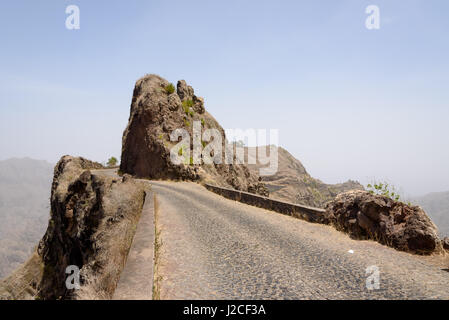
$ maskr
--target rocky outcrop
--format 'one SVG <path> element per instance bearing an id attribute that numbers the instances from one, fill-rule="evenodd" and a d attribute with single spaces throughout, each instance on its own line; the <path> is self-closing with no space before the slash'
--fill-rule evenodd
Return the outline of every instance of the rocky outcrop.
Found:
<path id="1" fill-rule="evenodd" d="M 282 147 L 277 147 L 278 159 L 278 170 L 274 175 L 262 177 L 262 181 L 266 186 L 270 192 L 270 196 L 276 199 L 293 203 L 320 208 L 324 208 L 327 202 L 331 201 L 340 193 L 352 190 L 364 190 L 363 186 L 358 182 L 350 180 L 346 182 L 337 184 L 327 184 L 311 176 L 306 170 L 302 163 Z M 248 166 L 252 172 L 256 173 L 262 168 L 267 166 L 258 162 Z M 246 148 L 246 153 L 254 152 L 253 148 Z M 255 159 L 251 160 L 255 163 Z"/>
<path id="2" fill-rule="evenodd" d="M 405 204 L 380 195 L 374 195 L 365 191 L 352 191 L 338 195 L 332 202 L 326 206 L 326 212 L 324 222 L 335 226 L 338 230 L 346 232 L 352 237 L 358 239 L 374 239 L 381 243 L 395 248 L 399 250 L 420 254 L 430 254 L 441 250 L 441 243 L 438 236 L 438 231 L 435 225 L 423 210 L 417 206 L 409 206 Z"/>
<path id="3" fill-rule="evenodd" d="M 142 185 L 127 175 L 121 179 L 96 174 L 91 170 L 103 168 L 100 164 L 81 158 L 63 156 L 55 167 L 51 195 L 51 212 L 47 230 L 32 258 L 23 267 L 0 284 L 0 299 L 23 299 L 27 298 L 50 299 L 109 299 L 114 291 L 130 247 L 143 204 L 145 193 Z M 67 266 L 77 266 L 80 271 L 80 290 L 66 288 Z"/>
<path id="4" fill-rule="evenodd" d="M 449 237 L 444 237 L 446 238 L 442 239 L 442 245 L 445 250 L 449 251 Z"/>
<path id="5" fill-rule="evenodd" d="M 194 89 L 183 80 L 178 81 L 175 92 L 173 86 L 166 80 L 156 75 L 148 75 L 137 81 L 134 89 L 128 125 L 123 135 L 121 163 L 120 168 L 121 172 L 142 178 L 183 180 L 200 181 L 245 191 L 258 193 L 267 196 L 268 192 L 264 185 L 259 179 L 258 175 L 249 171 L 246 165 L 226 164 L 222 155 L 222 163 L 206 164 L 195 164 L 192 156 L 183 163 L 175 165 L 170 158 L 170 150 L 179 142 L 170 140 L 170 134 L 176 129 L 185 129 L 191 137 L 190 144 L 186 148 L 193 151 L 193 123 L 201 123 L 201 137 L 206 129 L 217 129 L 221 136 L 223 150 L 228 146 L 225 137 L 225 132 L 215 119 L 205 110 L 203 99 L 195 95 Z M 203 147 L 208 143 L 201 141 Z"/>

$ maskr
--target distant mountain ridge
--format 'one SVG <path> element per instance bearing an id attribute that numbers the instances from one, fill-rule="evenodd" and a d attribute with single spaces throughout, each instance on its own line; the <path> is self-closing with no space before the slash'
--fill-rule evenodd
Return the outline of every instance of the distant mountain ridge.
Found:
<path id="1" fill-rule="evenodd" d="M 441 236 L 449 236 L 449 191 L 445 192 L 440 192 L 430 193 L 426 195 L 419 197 L 415 198 L 411 201 L 421 206 L 431 218 L 438 228 Z"/>
<path id="2" fill-rule="evenodd" d="M 270 197 L 285 201 L 317 207 L 323 207 L 329 201 L 333 199 L 340 193 L 352 190 L 363 190 L 364 188 L 359 182 L 350 180 L 346 182 L 338 184 L 327 184 L 311 176 L 306 170 L 300 161 L 293 156 L 284 148 L 278 146 L 278 169 L 275 175 L 262 177 L 262 180 L 266 185 L 270 193 Z M 262 167 L 267 166 L 259 164 L 248 165 L 251 171 L 257 171 Z M 250 147 L 245 149 L 254 149 Z M 248 154 L 248 150 L 244 151 Z"/>
<path id="3" fill-rule="evenodd" d="M 49 201 L 53 171 L 53 165 L 45 161 L 26 158 L 13 158 L 6 160 L 0 161 L 0 278 L 5 277 L 29 258 L 31 252 L 36 245 L 43 234 L 47 225 L 49 216 Z"/>

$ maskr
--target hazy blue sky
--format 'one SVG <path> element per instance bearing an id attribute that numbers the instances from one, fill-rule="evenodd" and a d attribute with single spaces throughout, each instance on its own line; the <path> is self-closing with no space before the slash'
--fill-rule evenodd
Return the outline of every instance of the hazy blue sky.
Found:
<path id="1" fill-rule="evenodd" d="M 128 119 L 133 86 L 137 79 L 147 73 L 157 73 L 173 82 L 183 78 L 196 89 L 196 93 L 205 98 L 206 107 L 225 128 L 280 128 L 280 144 L 301 160 L 312 175 L 330 183 L 354 179 L 367 183 L 371 178 L 387 179 L 412 194 L 449 190 L 449 0 L 424 0 L 232 1 L 86 1 L 15 1 L 0 2 L 0 159 L 27 156 L 56 162 L 62 154 L 81 155 L 101 162 L 112 155 L 120 156 L 122 134 Z M 81 13 L 81 30 L 67 30 L 65 8 L 71 4 L 79 5 Z M 369 5 L 379 5 L 381 18 L 380 30 L 365 29 L 365 8 Z"/>

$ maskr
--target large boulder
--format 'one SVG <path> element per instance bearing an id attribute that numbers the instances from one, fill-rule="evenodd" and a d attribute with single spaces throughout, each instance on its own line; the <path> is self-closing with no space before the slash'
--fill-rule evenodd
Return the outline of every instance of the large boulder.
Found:
<path id="1" fill-rule="evenodd" d="M 206 165 L 196 163 L 192 160 L 177 165 L 171 161 L 170 151 L 179 141 L 171 141 L 170 136 L 175 129 L 185 129 L 190 135 L 190 151 L 193 147 L 193 123 L 201 123 L 201 136 L 207 128 L 219 130 L 222 138 L 223 150 L 228 146 L 223 128 L 218 123 L 204 108 L 204 99 L 196 96 L 193 88 L 183 80 L 178 81 L 176 92 L 172 92 L 170 82 L 156 75 L 147 75 L 136 82 L 131 105 L 129 123 L 123 135 L 120 171 L 140 178 L 200 181 L 226 187 L 231 187 L 238 190 L 253 192 L 268 196 L 268 192 L 258 175 L 250 172 L 246 165 L 225 164 L 222 154 L 222 163 Z M 202 141 L 203 148 L 207 142 Z"/>
<path id="2" fill-rule="evenodd" d="M 441 242 L 438 236 L 438 231 L 436 226 L 422 209 L 418 206 L 410 206 L 401 202 L 395 201 L 387 197 L 357 190 L 340 194 L 332 201 L 327 204 L 325 218 L 324 222 L 335 226 L 338 230 L 346 232 L 352 237 L 358 239 L 373 239 L 402 251 L 406 251 L 421 254 L 430 254 L 441 249 Z"/>

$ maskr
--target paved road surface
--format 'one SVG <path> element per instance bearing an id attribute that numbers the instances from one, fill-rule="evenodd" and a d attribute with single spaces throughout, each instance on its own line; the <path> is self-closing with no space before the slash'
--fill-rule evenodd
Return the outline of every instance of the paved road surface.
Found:
<path id="1" fill-rule="evenodd" d="M 402 299 L 427 299 L 438 298 L 449 299 L 449 273 L 429 263 L 424 258 L 400 252 L 371 241 L 356 241 L 328 226 L 318 225 L 225 199 L 208 191 L 199 184 L 151 181 L 151 185 L 159 202 L 159 227 L 162 231 L 162 250 L 161 274 L 163 278 L 161 285 L 161 299 L 381 299 L 385 298 Z M 366 268 L 370 266 L 377 266 L 380 273 L 380 289 L 368 290 L 366 286 Z"/>
<path id="2" fill-rule="evenodd" d="M 161 231 L 162 251 L 160 274 L 163 278 L 161 285 L 161 299 L 168 299 L 449 299 L 449 273 L 434 265 L 426 258 L 397 251 L 372 241 L 351 240 L 348 236 L 328 226 L 313 224 L 294 218 L 229 200 L 208 191 L 198 184 L 185 182 L 166 182 L 141 180 L 150 185 L 159 203 L 159 218 L 158 227 Z M 144 243 L 152 244 L 141 231 L 141 236 L 136 235 L 137 244 L 132 243 L 137 255 L 133 258 L 132 249 L 118 287 L 126 290 L 116 292 L 115 297 L 131 297 L 137 292 L 149 299 L 150 285 L 143 286 L 136 280 L 153 267 L 145 265 L 145 260 L 136 259 L 145 249 Z M 367 279 L 373 272 L 367 274 L 366 269 L 373 266 L 379 269 L 379 290 L 368 290 L 366 286 Z M 114 170 L 95 170 L 96 173 L 116 177 Z M 139 225 L 137 230 L 144 230 L 149 228 Z"/>

